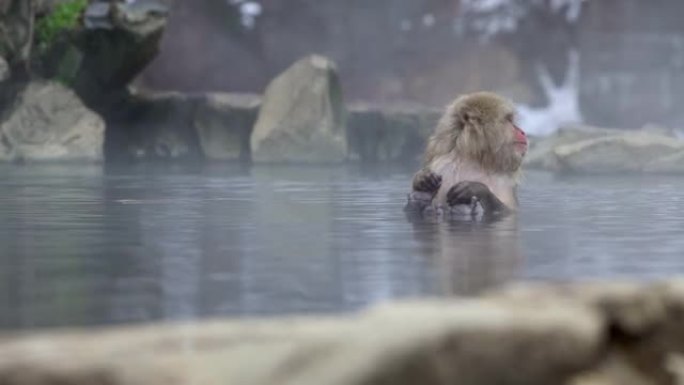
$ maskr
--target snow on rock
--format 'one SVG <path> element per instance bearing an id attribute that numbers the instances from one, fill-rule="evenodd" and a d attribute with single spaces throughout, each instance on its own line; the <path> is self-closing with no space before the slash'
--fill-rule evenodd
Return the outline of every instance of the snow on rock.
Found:
<path id="1" fill-rule="evenodd" d="M 549 5 L 550 11 L 555 13 L 564 12 L 567 22 L 574 23 L 578 19 L 581 12 L 582 5 L 585 0 L 551 0 L 549 4 L 543 0 L 461 0 L 462 14 L 458 22 L 462 22 L 467 19 L 470 27 L 487 38 L 503 33 L 512 32 L 516 30 L 521 20 L 528 16 L 528 15 L 533 8 L 545 7 Z"/>
<path id="2" fill-rule="evenodd" d="M 240 0 L 228 0 L 230 4 L 238 7 L 241 15 L 241 22 L 243 26 L 249 29 L 253 28 L 255 24 L 256 18 L 261 15 L 262 11 L 262 7 L 259 3 L 254 1 Z"/>
<path id="3" fill-rule="evenodd" d="M 541 66 L 536 67 L 541 85 L 549 102 L 547 106 L 540 108 L 533 108 L 526 105 L 518 105 L 519 123 L 529 135 L 541 136 L 552 134 L 562 125 L 573 123 L 582 123 L 582 118 L 579 106 L 579 54 L 575 51 L 571 51 L 569 57 L 569 63 L 564 82 L 559 86 L 555 85 L 547 69 Z"/>

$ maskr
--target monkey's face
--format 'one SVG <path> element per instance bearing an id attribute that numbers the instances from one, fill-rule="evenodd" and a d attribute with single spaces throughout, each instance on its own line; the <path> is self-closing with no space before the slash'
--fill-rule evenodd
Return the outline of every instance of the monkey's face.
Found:
<path id="1" fill-rule="evenodd" d="M 470 96 L 460 101 L 455 108 L 456 120 L 460 122 L 457 126 L 458 132 L 457 146 L 460 153 L 467 156 L 485 168 L 493 171 L 511 173 L 518 170 L 526 153 L 528 144 L 525 132 L 514 123 L 514 108 L 512 104 L 504 99 L 489 93 L 478 93 Z"/>

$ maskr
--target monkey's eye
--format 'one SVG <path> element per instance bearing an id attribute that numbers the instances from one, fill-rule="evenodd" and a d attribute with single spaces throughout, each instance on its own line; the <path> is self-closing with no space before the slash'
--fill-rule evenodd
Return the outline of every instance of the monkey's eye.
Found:
<path id="1" fill-rule="evenodd" d="M 514 123 L 514 115 L 510 113 L 505 116 L 505 120 L 509 122 Z"/>

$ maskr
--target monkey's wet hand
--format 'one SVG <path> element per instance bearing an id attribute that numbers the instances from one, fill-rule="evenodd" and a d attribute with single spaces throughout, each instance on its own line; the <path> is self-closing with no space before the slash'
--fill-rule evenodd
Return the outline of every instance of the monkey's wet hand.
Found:
<path id="1" fill-rule="evenodd" d="M 442 181 L 442 177 L 428 170 L 423 170 L 418 173 L 414 178 L 413 183 L 413 190 L 419 192 L 428 193 L 434 196 L 438 191 L 441 185 Z"/>
<path id="2" fill-rule="evenodd" d="M 462 181 L 453 186 L 448 192 L 446 198 L 449 206 L 464 205 L 472 205 L 477 202 L 484 203 L 488 202 L 492 194 L 488 187 L 484 184 L 479 182 L 466 181 Z"/>

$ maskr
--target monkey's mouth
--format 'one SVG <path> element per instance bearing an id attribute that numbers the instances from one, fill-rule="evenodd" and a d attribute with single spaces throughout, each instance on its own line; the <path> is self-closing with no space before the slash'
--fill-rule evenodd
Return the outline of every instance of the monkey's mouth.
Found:
<path id="1" fill-rule="evenodd" d="M 515 141 L 514 143 L 515 149 L 519 152 L 524 155 L 527 151 L 528 145 L 527 141 Z"/>

